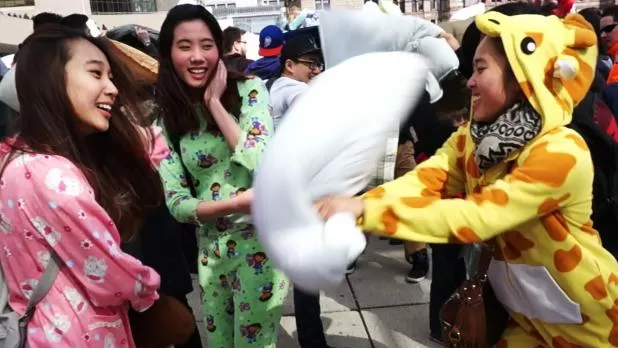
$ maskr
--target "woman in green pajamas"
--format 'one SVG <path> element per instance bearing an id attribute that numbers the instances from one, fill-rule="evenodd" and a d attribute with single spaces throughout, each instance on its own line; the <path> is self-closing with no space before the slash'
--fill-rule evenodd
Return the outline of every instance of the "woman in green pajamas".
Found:
<path id="1" fill-rule="evenodd" d="M 169 12 L 160 32 L 160 67 L 156 89 L 160 120 L 164 127 L 168 142 L 174 150 L 161 164 L 160 173 L 164 183 L 168 207 L 177 220 L 197 224 L 200 255 L 197 259 L 209 348 L 275 347 L 282 306 L 288 290 L 288 282 L 282 273 L 274 269 L 256 237 L 253 226 L 239 221 L 243 214 L 249 213 L 252 195 L 250 189 L 253 172 L 272 133 L 272 121 L 268 107 L 268 94 L 261 80 L 228 73 L 220 60 L 222 32 L 215 18 L 203 6 L 189 5 L 178 5 Z M 194 196 L 190 190 L 190 182 L 195 189 Z"/>

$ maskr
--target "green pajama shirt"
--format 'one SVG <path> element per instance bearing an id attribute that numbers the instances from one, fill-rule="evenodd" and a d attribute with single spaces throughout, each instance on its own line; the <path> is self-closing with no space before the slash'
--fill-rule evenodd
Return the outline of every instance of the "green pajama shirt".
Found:
<path id="1" fill-rule="evenodd" d="M 260 79 L 256 78 L 237 83 L 242 102 L 241 113 L 238 120 L 242 133 L 238 143 L 232 152 L 221 131 L 209 129 L 204 122 L 198 131 L 191 132 L 180 139 L 180 156 L 172 150 L 169 156 L 161 163 L 160 172 L 165 188 L 166 200 L 172 214 L 178 221 L 198 224 L 198 240 L 200 253 L 198 258 L 199 280 L 209 348 L 275 347 L 283 303 L 288 292 L 288 281 L 282 273 L 274 268 L 257 239 L 254 227 L 250 224 L 239 222 L 239 215 L 218 218 L 214 221 L 200 224 L 196 217 L 197 204 L 201 201 L 217 201 L 233 198 L 251 186 L 252 176 L 267 142 L 272 133 L 272 119 L 270 114 L 268 93 Z M 193 179 L 197 194 L 197 198 L 191 196 L 181 162 L 181 159 Z M 206 110 L 200 105 L 197 109 L 202 115 Z"/>

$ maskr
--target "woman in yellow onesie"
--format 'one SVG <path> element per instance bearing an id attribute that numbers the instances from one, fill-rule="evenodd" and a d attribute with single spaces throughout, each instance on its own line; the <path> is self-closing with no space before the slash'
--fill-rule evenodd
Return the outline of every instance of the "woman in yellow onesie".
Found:
<path id="1" fill-rule="evenodd" d="M 577 133 L 564 126 L 570 123 L 573 108 L 585 95 L 593 79 L 596 59 L 596 38 L 592 28 L 580 15 L 570 15 L 563 19 L 533 15 L 506 16 L 492 11 L 476 17 L 476 24 L 486 36 L 477 49 L 474 61 L 474 73 L 469 82 L 473 95 L 473 120 L 456 132 L 434 156 L 403 177 L 372 190 L 360 200 L 340 197 L 328 197 L 315 204 L 323 218 L 338 212 L 353 212 L 364 230 L 400 239 L 432 243 L 474 243 L 488 240 L 494 248 L 494 256 L 488 274 L 497 296 L 517 324 L 507 329 L 498 347 L 601 347 L 618 346 L 618 263 L 603 247 L 590 219 L 593 172 L 593 165 L 586 143 Z M 456 193 L 466 193 L 466 199 L 442 199 Z"/>

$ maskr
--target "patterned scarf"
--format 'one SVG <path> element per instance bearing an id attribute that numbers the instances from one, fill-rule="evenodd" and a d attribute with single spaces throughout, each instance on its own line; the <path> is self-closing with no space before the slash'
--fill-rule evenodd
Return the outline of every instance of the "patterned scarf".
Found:
<path id="1" fill-rule="evenodd" d="M 523 147 L 540 132 L 542 125 L 541 117 L 527 101 L 523 101 L 514 105 L 492 123 L 472 122 L 470 128 L 471 135 L 476 146 L 475 155 L 476 162 L 482 172 L 503 161 L 511 153 Z"/>

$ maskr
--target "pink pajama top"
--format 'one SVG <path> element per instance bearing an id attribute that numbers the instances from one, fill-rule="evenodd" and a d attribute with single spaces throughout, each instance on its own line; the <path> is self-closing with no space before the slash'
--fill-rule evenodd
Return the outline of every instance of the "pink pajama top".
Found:
<path id="1" fill-rule="evenodd" d="M 128 320 L 129 305 L 137 311 L 147 310 L 158 298 L 159 274 L 136 259 L 121 251 L 119 232 L 109 216 L 95 200 L 92 188 L 81 171 L 65 157 L 37 154 L 21 154 L 9 163 L 0 179 L 0 262 L 9 290 L 9 305 L 19 314 L 24 313 L 28 301 L 50 258 L 50 251 L 55 251 L 64 264 L 48 294 L 38 305 L 28 326 L 27 346 L 34 348 L 39 347 L 135 347 Z M 156 165 L 169 151 L 166 142 L 158 137 L 151 153 L 151 161 Z M 0 159 L 6 156 L 8 149 L 7 144 L 0 144 Z"/>

